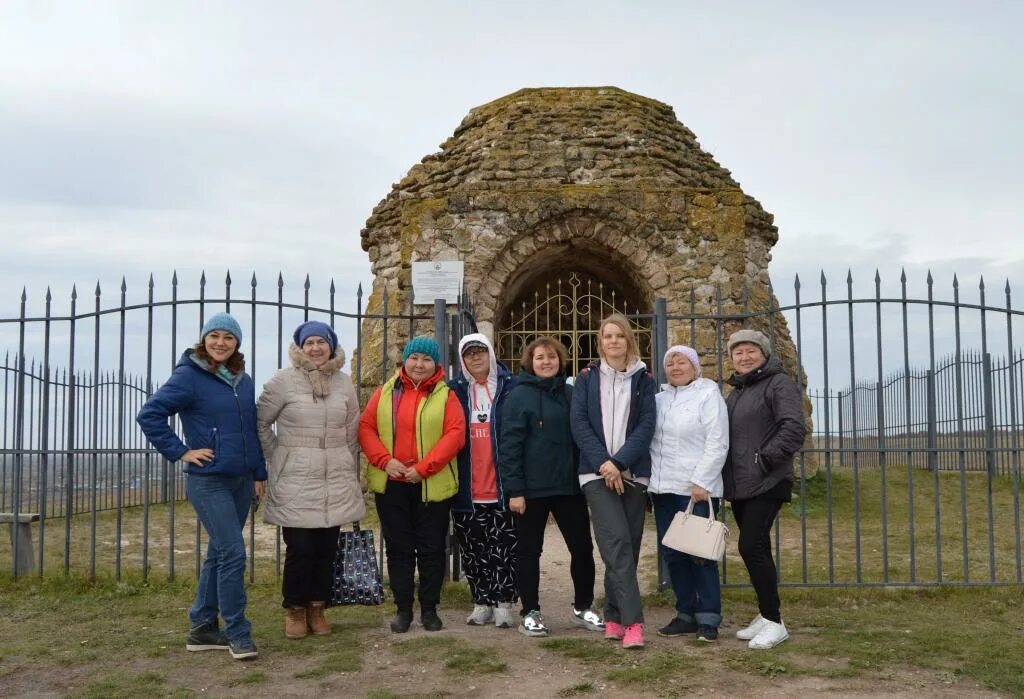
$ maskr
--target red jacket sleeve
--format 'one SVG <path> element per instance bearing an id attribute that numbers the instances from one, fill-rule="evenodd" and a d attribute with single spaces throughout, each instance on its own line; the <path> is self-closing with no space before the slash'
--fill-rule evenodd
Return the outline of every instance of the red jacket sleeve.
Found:
<path id="1" fill-rule="evenodd" d="M 439 472 L 458 455 L 464 446 L 466 437 L 465 414 L 454 391 L 449 391 L 446 403 L 442 435 L 438 442 L 429 451 L 424 459 L 415 465 L 416 470 L 422 477 L 426 478 Z"/>
<path id="2" fill-rule="evenodd" d="M 392 456 L 379 437 L 377 426 L 377 409 L 382 390 L 378 388 L 369 401 L 359 420 L 358 433 L 358 441 L 370 464 L 382 471 Z"/>

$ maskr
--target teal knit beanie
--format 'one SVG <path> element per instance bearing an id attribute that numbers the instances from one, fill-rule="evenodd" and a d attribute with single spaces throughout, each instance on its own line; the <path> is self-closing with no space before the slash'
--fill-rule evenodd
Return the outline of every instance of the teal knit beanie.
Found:
<path id="1" fill-rule="evenodd" d="M 440 362 L 440 352 L 439 347 L 435 340 L 429 337 L 424 336 L 420 336 L 412 339 L 407 343 L 403 351 L 403 363 L 408 360 L 409 356 L 413 353 L 420 353 L 430 356 L 438 365 Z"/>
<path id="2" fill-rule="evenodd" d="M 221 312 L 210 317 L 204 324 L 201 331 L 201 342 L 211 331 L 218 330 L 228 332 L 236 338 L 238 345 L 242 345 L 243 335 L 239 323 L 228 313 Z"/>

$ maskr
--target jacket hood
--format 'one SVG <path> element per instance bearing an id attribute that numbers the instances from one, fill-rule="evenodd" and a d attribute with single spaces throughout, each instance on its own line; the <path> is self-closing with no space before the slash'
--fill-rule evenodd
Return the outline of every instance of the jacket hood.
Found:
<path id="1" fill-rule="evenodd" d="M 492 394 L 496 392 L 498 375 L 498 364 L 495 352 L 491 343 L 487 337 L 480 333 L 472 333 L 463 337 L 459 342 L 458 351 L 460 368 L 463 376 L 467 382 L 474 382 L 475 378 L 470 373 L 463 359 L 463 351 L 466 346 L 471 343 L 479 343 L 484 345 L 488 351 L 489 359 L 489 371 L 487 381 L 488 387 Z"/>
<path id="2" fill-rule="evenodd" d="M 518 376 L 520 384 L 526 385 L 544 391 L 553 391 L 562 388 L 566 383 L 566 378 L 564 374 L 560 374 L 553 377 L 539 377 L 534 374 L 528 372 L 524 369 L 520 369 Z"/>
<path id="3" fill-rule="evenodd" d="M 444 379 L 445 372 L 439 365 L 433 375 L 422 381 L 419 385 L 419 389 L 425 391 L 429 391 L 433 389 L 439 381 Z M 399 368 L 399 378 L 404 388 L 411 389 L 416 389 L 417 385 L 406 372 L 404 365 Z"/>
<path id="4" fill-rule="evenodd" d="M 779 356 L 772 354 L 762 366 L 745 374 L 733 373 L 726 382 L 735 387 L 745 386 L 753 384 L 784 371 Z"/>
<path id="5" fill-rule="evenodd" d="M 617 373 L 624 373 L 627 377 L 631 377 L 635 374 L 639 372 L 647 369 L 646 363 L 639 359 L 634 360 L 630 365 L 628 365 L 624 372 L 619 372 L 608 364 L 602 359 L 599 364 L 599 366 L 601 373 L 607 376 L 613 375 Z"/>
<path id="6" fill-rule="evenodd" d="M 705 387 L 710 384 L 717 386 L 714 381 L 703 377 L 696 377 L 693 381 L 683 386 L 673 386 L 669 383 L 661 384 L 661 390 L 664 392 L 673 392 L 684 391 L 690 389 L 695 389 L 699 387 Z"/>
<path id="7" fill-rule="evenodd" d="M 293 367 L 306 371 L 314 371 L 318 369 L 312 361 L 304 354 L 299 346 L 292 342 L 289 347 L 288 351 L 289 359 Z M 339 345 L 335 351 L 335 356 L 327 361 L 319 367 L 319 371 L 325 374 L 329 374 L 339 370 L 345 365 L 345 352 Z"/>

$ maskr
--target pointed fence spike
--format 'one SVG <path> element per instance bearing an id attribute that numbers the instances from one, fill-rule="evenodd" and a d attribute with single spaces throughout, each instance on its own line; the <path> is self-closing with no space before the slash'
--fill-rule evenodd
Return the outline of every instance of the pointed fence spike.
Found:
<path id="1" fill-rule="evenodd" d="M 230 270 L 227 270 L 225 280 L 225 284 L 229 286 L 231 285 L 232 281 L 231 277 Z"/>
<path id="2" fill-rule="evenodd" d="M 1011 290 L 1010 283 L 1009 285 L 1009 280 L 1007 277 L 1005 285 L 1004 290 L 1006 294 L 1010 294 Z"/>
<path id="3" fill-rule="evenodd" d="M 363 293 L 362 283 L 360 281 L 357 288 L 357 295 L 358 297 L 362 297 Z"/>
<path id="4" fill-rule="evenodd" d="M 310 279 L 309 274 L 307 274 L 305 280 L 304 284 L 304 288 L 305 290 L 309 290 L 310 286 Z"/>
<path id="5" fill-rule="evenodd" d="M 802 286 L 801 285 L 799 274 L 795 274 L 794 288 L 798 289 Z"/>
<path id="6" fill-rule="evenodd" d="M 979 285 L 979 289 L 982 291 L 986 290 L 985 289 L 985 285 L 983 275 L 980 276 Z"/>
<path id="7" fill-rule="evenodd" d="M 928 285 L 931 286 L 933 283 L 933 277 L 930 269 L 929 268 L 926 279 Z"/>
<path id="8" fill-rule="evenodd" d="M 153 290 L 155 284 L 154 283 L 154 278 L 152 272 L 149 276 L 148 287 Z"/>
<path id="9" fill-rule="evenodd" d="M 101 294 L 101 289 L 99 281 L 98 280 L 95 289 L 95 294 L 98 298 Z"/>
<path id="10" fill-rule="evenodd" d="M 822 270 L 820 274 L 820 282 L 822 286 L 825 286 L 827 282 L 826 277 L 823 270 Z"/>
<path id="11" fill-rule="evenodd" d="M 201 286 L 205 286 L 206 282 L 206 278 L 205 271 L 204 269 L 201 273 L 200 284 Z"/>
<path id="12" fill-rule="evenodd" d="M 123 275 L 120 289 L 122 293 L 126 292 L 127 288 L 126 281 L 126 279 Z"/>
<path id="13" fill-rule="evenodd" d="M 52 299 L 52 295 L 50 286 L 48 285 L 47 287 L 45 299 L 49 303 Z"/>
<path id="14" fill-rule="evenodd" d="M 959 288 L 958 274 L 954 273 L 953 284 L 953 288 Z"/>
<path id="15" fill-rule="evenodd" d="M 852 285 L 853 280 L 852 275 L 852 270 L 848 267 L 848 272 L 846 280 L 847 284 L 848 285 Z"/>
<path id="16" fill-rule="evenodd" d="M 178 276 L 176 270 L 174 270 L 172 276 L 172 285 L 176 286 L 178 283 Z"/>
<path id="17" fill-rule="evenodd" d="M 874 277 L 876 284 L 880 283 L 881 280 L 879 271 L 876 267 L 875 277 Z"/>
<path id="18" fill-rule="evenodd" d="M 334 294 L 336 291 L 335 283 L 333 278 L 332 276 L 330 283 L 330 285 L 329 289 L 330 293 Z"/>
<path id="19" fill-rule="evenodd" d="M 257 286 L 257 279 L 255 273 L 256 272 L 253 272 L 250 284 L 252 288 L 256 288 Z"/>
<path id="20" fill-rule="evenodd" d="M 282 273 L 279 270 L 278 285 L 279 288 L 283 288 L 284 282 Z"/>
<path id="21" fill-rule="evenodd" d="M 901 274 L 900 278 L 901 282 L 905 284 L 906 282 L 907 277 L 906 276 L 905 267 L 901 269 Z"/>
<path id="22" fill-rule="evenodd" d="M 76 300 L 78 295 L 77 294 L 77 287 L 74 283 L 73 285 L 71 295 L 71 300 Z"/>

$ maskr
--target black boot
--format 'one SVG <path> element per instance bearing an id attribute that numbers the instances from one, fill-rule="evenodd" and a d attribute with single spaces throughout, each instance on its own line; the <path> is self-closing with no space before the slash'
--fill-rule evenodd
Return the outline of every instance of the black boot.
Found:
<path id="1" fill-rule="evenodd" d="M 440 631 L 443 627 L 442 621 L 437 614 L 436 607 L 432 606 L 423 606 L 421 609 L 421 624 L 425 631 Z"/>
<path id="2" fill-rule="evenodd" d="M 411 608 L 399 608 L 395 616 L 390 624 L 390 628 L 393 633 L 404 633 L 408 631 L 411 625 L 413 618 L 413 613 Z"/>

